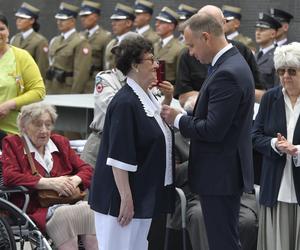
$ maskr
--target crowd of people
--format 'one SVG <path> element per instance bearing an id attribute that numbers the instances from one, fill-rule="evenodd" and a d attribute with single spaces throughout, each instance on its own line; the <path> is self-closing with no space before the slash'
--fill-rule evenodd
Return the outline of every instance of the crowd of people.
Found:
<path id="1" fill-rule="evenodd" d="M 101 5 L 98 1 L 83 1 L 80 7 L 62 1 L 55 16 L 59 34 L 49 41 L 39 33 L 38 19 L 40 10 L 31 4 L 23 3 L 15 14 L 18 33 L 10 37 L 8 23 L 4 14 L 0 14 L 0 84 L 2 88 L 0 107 L 0 129 L 4 183 L 8 186 L 23 185 L 30 189 L 31 198 L 27 212 L 42 232 L 48 235 L 59 250 L 78 249 L 78 236 L 86 249 L 115 250 L 148 250 L 147 238 L 152 220 L 162 214 L 171 213 L 170 228 L 178 229 L 179 207 L 175 195 L 175 187 L 183 188 L 187 199 L 187 229 L 193 250 L 299 250 L 300 210 L 300 185 L 297 180 L 300 169 L 299 99 L 300 93 L 300 43 L 287 41 L 289 24 L 293 17 L 289 12 L 273 8 L 259 14 L 255 27 L 255 41 L 239 32 L 242 16 L 240 7 L 225 5 L 220 8 L 209 4 L 199 9 L 182 3 L 177 10 L 164 6 L 156 17 L 154 30 L 150 25 L 155 4 L 147 0 L 137 0 L 133 6 L 117 2 L 111 17 L 112 33 L 100 27 Z M 54 132 L 57 115 L 55 109 L 42 101 L 46 94 L 71 94 L 93 93 L 95 98 L 94 118 L 90 125 L 91 133 L 80 156 L 71 148 L 67 138 Z M 39 190 L 54 190 L 60 196 L 72 196 L 78 188 L 89 191 L 85 200 L 72 204 L 55 204 L 44 208 L 39 202 Z M 24 202 L 20 195 L 11 195 L 11 201 L 19 206 Z M 260 187 L 259 205 L 256 200 L 254 178 Z M 83 30 L 79 33 L 76 29 L 76 18 L 79 16 Z M 181 109 L 170 106 L 173 98 L 178 99 Z M 256 118 L 253 113 L 255 102 L 260 104 Z M 158 70 L 163 70 L 164 77 L 158 81 Z M 36 166 L 36 175 L 32 170 L 32 165 Z"/>

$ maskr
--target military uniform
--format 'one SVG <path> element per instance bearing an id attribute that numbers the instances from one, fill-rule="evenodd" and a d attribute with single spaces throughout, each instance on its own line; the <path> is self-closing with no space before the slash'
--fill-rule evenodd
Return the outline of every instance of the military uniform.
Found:
<path id="1" fill-rule="evenodd" d="M 274 57 L 275 46 L 273 45 L 272 44 L 272 48 L 261 56 L 258 56 L 259 52 L 255 55 L 261 78 L 261 80 L 266 89 L 269 89 L 279 84 L 279 80 L 276 73 L 274 65 L 273 57 Z"/>
<path id="2" fill-rule="evenodd" d="M 91 46 L 92 52 L 92 63 L 90 71 L 90 75 L 89 80 L 85 89 L 85 93 L 91 93 L 94 91 L 95 83 L 95 77 L 98 72 L 104 69 L 103 65 L 105 48 L 108 43 L 111 39 L 111 34 L 109 31 L 105 30 L 97 24 L 97 20 L 95 19 L 95 23 L 90 23 L 91 27 L 84 26 L 85 30 L 86 31 L 82 31 L 82 35 L 85 36 Z M 97 2 L 87 1 L 83 1 L 81 5 L 81 9 L 79 15 L 83 21 L 91 15 L 95 15 L 99 17 L 101 12 L 101 4 Z"/>
<path id="3" fill-rule="evenodd" d="M 227 5 L 223 5 L 222 8 L 223 13 L 225 18 L 227 22 L 230 22 L 234 20 L 239 20 L 239 25 L 242 17 L 241 12 L 241 8 Z M 227 39 L 234 40 L 242 43 L 247 46 L 247 47 L 253 51 L 256 51 L 256 46 L 252 39 L 249 37 L 245 36 L 241 34 L 236 30 L 228 34 L 226 32 L 227 38 Z"/>
<path id="4" fill-rule="evenodd" d="M 12 45 L 26 50 L 29 52 L 34 59 L 38 66 L 40 70 L 42 76 L 45 80 L 46 69 L 47 70 L 49 66 L 48 55 L 48 42 L 46 38 L 40 34 L 34 31 L 32 31 L 32 33 L 25 39 L 23 39 L 22 33 L 19 33 L 12 37 L 11 42 Z"/>
<path id="5" fill-rule="evenodd" d="M 48 94 L 59 94 L 84 93 L 89 77 L 92 56 L 91 55 L 91 48 L 87 40 L 73 28 L 67 31 L 63 34 L 55 37 L 51 40 L 49 48 L 49 56 L 50 66 L 47 72 L 46 79 L 47 77 L 46 86 Z M 65 20 L 72 18 L 76 18 L 78 11 L 78 7 L 65 3 L 61 3 L 59 12 L 55 16 L 56 19 Z"/>
<path id="6" fill-rule="evenodd" d="M 160 42 L 157 42 L 154 46 L 154 54 L 156 58 L 160 60 L 165 61 L 165 79 L 173 84 L 175 84 L 177 68 L 178 63 L 180 54 L 185 45 L 181 44 L 178 39 L 173 37 L 164 47 L 161 47 Z"/>
<path id="7" fill-rule="evenodd" d="M 97 156 L 99 150 L 99 146 L 101 141 L 101 136 L 103 129 L 106 112 L 108 106 L 110 102 L 113 97 L 125 83 L 126 78 L 122 73 L 122 72 L 116 69 L 104 71 L 98 73 L 95 79 L 95 86 L 94 95 L 95 101 L 94 114 L 94 118 L 90 126 L 92 132 L 89 136 L 86 143 L 83 151 L 81 155 L 81 158 L 92 166 L 94 167 L 96 162 Z"/>
<path id="8" fill-rule="evenodd" d="M 105 49 L 104 60 L 104 69 L 106 69 L 106 70 L 114 68 L 115 64 L 114 56 L 111 52 L 111 49 L 118 44 L 118 40 L 117 38 L 113 38 L 107 45 Z"/>
<path id="9" fill-rule="evenodd" d="M 11 42 L 12 45 L 26 50 L 31 54 L 38 66 L 40 70 L 42 76 L 45 80 L 45 75 L 49 65 L 48 58 L 48 42 L 46 38 L 37 32 L 39 29 L 39 25 L 37 22 L 39 15 L 40 10 L 37 8 L 27 3 L 23 3 L 20 7 L 15 14 L 17 18 L 34 20 L 31 28 L 27 30 L 23 30 L 19 33 L 12 37 Z"/>
<path id="10" fill-rule="evenodd" d="M 148 40 L 153 44 L 155 44 L 159 39 L 159 37 L 151 27 L 140 35 L 142 35 L 142 36 Z"/>
<path id="11" fill-rule="evenodd" d="M 120 42 L 121 42 L 124 37 L 128 35 L 133 35 L 136 33 L 129 31 L 127 31 L 122 34 L 117 34 L 117 37 L 112 39 L 108 44 L 106 47 L 105 51 L 104 62 L 104 69 L 108 70 L 114 68 L 115 66 L 115 61 L 114 56 L 111 52 L 111 49 L 115 46 Z M 133 22 L 134 18 L 135 20 L 134 9 L 128 6 L 123 4 L 117 3 L 112 16 L 109 18 L 112 20 L 117 20 L 115 21 L 121 20 L 125 20 L 127 19 Z"/>
<path id="12" fill-rule="evenodd" d="M 294 18 L 291 14 L 285 11 L 278 9 L 274 8 L 270 8 L 269 12 L 271 15 L 273 17 L 279 21 L 282 25 L 284 24 L 288 24 L 289 26 L 290 21 Z M 287 30 L 284 34 L 283 32 L 283 37 L 281 37 L 281 40 L 276 40 L 276 45 L 279 46 L 285 45 L 289 43 L 288 39 L 287 38 L 287 32 L 288 32 Z"/>
<path id="13" fill-rule="evenodd" d="M 145 0 L 137 0 L 136 2 L 135 0 L 134 10 L 136 14 L 137 15 L 144 14 L 148 14 L 152 16 L 153 12 L 154 5 L 152 2 Z M 159 40 L 159 37 L 155 32 L 150 26 L 150 24 L 147 24 L 146 26 L 140 27 L 137 28 L 137 32 L 140 36 L 141 35 L 148 40 L 153 44 Z"/>
<path id="14" fill-rule="evenodd" d="M 279 79 L 277 76 L 274 65 L 273 56 L 274 58 L 275 45 L 272 43 L 272 44 L 266 47 L 261 47 L 259 51 L 256 55 L 256 59 L 259 71 L 261 76 L 261 80 L 267 90 L 279 84 Z M 267 14 L 261 12 L 260 14 L 259 12 L 259 18 L 257 22 L 256 23 L 256 28 L 258 29 L 271 29 L 278 30 L 281 26 L 280 22 L 278 21 L 274 18 Z M 268 42 L 268 43 L 273 42 L 271 36 Z M 259 30 L 258 31 L 255 32 L 259 32 Z"/>
<path id="15" fill-rule="evenodd" d="M 154 54 L 156 58 L 160 60 L 165 62 L 165 79 L 175 85 L 177 67 L 181 50 L 185 47 L 180 41 L 172 35 L 171 36 L 162 38 L 154 46 Z M 162 22 L 173 24 L 177 25 L 179 19 L 179 15 L 171 9 L 167 7 L 163 7 L 156 19 Z"/>
<path id="16" fill-rule="evenodd" d="M 91 66 L 91 49 L 89 44 L 87 40 L 77 32 L 74 32 L 70 37 L 66 39 L 62 39 L 62 36 L 57 36 L 51 41 L 49 49 L 50 68 L 48 72 L 49 76 L 46 82 L 47 94 L 63 94 L 80 93 L 84 93 L 89 78 L 89 74 Z"/>

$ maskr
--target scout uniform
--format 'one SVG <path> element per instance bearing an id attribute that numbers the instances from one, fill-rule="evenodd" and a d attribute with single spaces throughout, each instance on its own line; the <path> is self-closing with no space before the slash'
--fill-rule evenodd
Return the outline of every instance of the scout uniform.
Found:
<path id="1" fill-rule="evenodd" d="M 95 25 L 94 27 L 81 33 L 81 34 L 85 36 L 91 46 L 92 54 L 92 63 L 91 68 L 89 74 L 89 80 L 85 89 L 85 93 L 92 93 L 94 89 L 95 83 L 95 77 L 98 72 L 103 70 L 103 64 L 105 47 L 111 39 L 111 33 L 98 25 Z M 100 7 L 100 3 L 93 2 L 89 1 L 83 1 L 81 7 L 81 11 L 79 12 L 79 16 L 85 16 L 90 15 L 94 13 L 100 15 L 101 11 Z"/>
<path id="2" fill-rule="evenodd" d="M 185 21 L 195 14 L 196 14 L 198 10 L 195 8 L 191 6 L 184 4 L 180 4 L 178 7 L 177 12 L 179 16 L 179 21 L 180 23 Z M 182 31 L 180 31 L 180 34 L 178 38 L 179 41 L 184 44 L 185 40 Z"/>
<path id="3" fill-rule="evenodd" d="M 271 8 L 270 11 L 271 16 L 278 20 L 282 25 L 285 23 L 289 24 L 292 19 L 293 19 L 293 15 L 285 11 L 279 9 L 273 8 Z M 287 37 L 283 38 L 285 39 L 278 40 L 276 41 L 276 45 L 279 46 L 285 45 L 289 43 Z"/>
<path id="4" fill-rule="evenodd" d="M 274 87 L 274 86 L 279 84 L 279 80 L 276 74 L 273 58 L 274 57 L 275 45 L 273 44 L 266 48 L 260 48 L 259 52 L 255 55 L 260 74 L 261 75 L 261 79 L 263 83 L 267 90 L 268 89 Z M 281 24 L 274 18 L 264 13 L 259 13 L 259 19 L 256 23 L 256 27 L 258 28 L 269 29 L 274 29 L 276 30 L 281 27 Z"/>
<path id="5" fill-rule="evenodd" d="M 53 38 L 50 43 L 49 52 L 50 67 L 47 72 L 47 77 L 46 86 L 48 94 L 59 94 L 84 93 L 89 77 L 91 65 L 91 49 L 88 41 L 73 28 L 67 32 Z M 55 16 L 56 19 L 65 20 L 72 18 L 76 18 L 79 9 L 76 6 L 64 3 L 61 3 L 59 11 Z"/>
<path id="6" fill-rule="evenodd" d="M 14 46 L 27 50 L 31 55 L 33 57 L 39 68 L 42 76 L 45 80 L 45 75 L 49 65 L 48 58 L 48 42 L 46 38 L 40 34 L 36 32 L 33 28 L 31 28 L 24 32 L 17 33 L 15 36 L 13 36 L 10 43 Z M 31 5 L 27 3 L 23 3 L 16 13 L 15 16 L 18 18 L 29 19 L 33 19 L 37 20 L 39 15 L 40 10 Z"/>
<path id="7" fill-rule="evenodd" d="M 222 8 L 223 14 L 226 20 L 226 22 L 229 22 L 235 19 L 238 19 L 240 22 L 242 17 L 241 12 L 241 8 L 227 5 L 223 5 Z M 255 51 L 256 47 L 255 44 L 251 38 L 243 35 L 236 30 L 230 34 L 225 34 L 227 35 L 227 39 L 238 41 L 242 43 L 252 50 Z"/>
<path id="8" fill-rule="evenodd" d="M 156 58 L 160 60 L 165 62 L 165 79 L 175 85 L 176 75 L 177 65 L 179 57 L 181 51 L 184 47 L 184 45 L 178 41 L 179 40 L 172 35 L 168 37 L 161 40 L 154 45 L 154 54 Z M 156 19 L 168 23 L 173 23 L 177 25 L 179 17 L 177 13 L 171 9 L 167 7 L 163 7 Z"/>
<path id="9" fill-rule="evenodd" d="M 135 17 L 134 13 L 134 9 L 128 6 L 123 4 L 117 3 L 112 16 L 109 18 L 112 20 L 123 20 L 128 19 L 134 21 Z M 104 68 L 106 69 L 110 69 L 114 68 L 115 63 L 114 62 L 114 56 L 111 52 L 111 49 L 119 43 L 123 38 L 123 36 L 127 33 L 117 36 L 119 37 L 114 38 L 110 41 L 106 47 L 105 51 L 104 64 Z"/>
<path id="10" fill-rule="evenodd" d="M 136 14 L 137 15 L 145 13 L 147 13 L 152 16 L 154 4 L 152 2 L 144 0 L 137 0 L 135 3 L 134 10 Z M 159 40 L 159 37 L 155 32 L 150 26 L 150 24 L 147 25 L 136 29 L 136 32 L 144 37 L 148 40 L 153 44 Z"/>

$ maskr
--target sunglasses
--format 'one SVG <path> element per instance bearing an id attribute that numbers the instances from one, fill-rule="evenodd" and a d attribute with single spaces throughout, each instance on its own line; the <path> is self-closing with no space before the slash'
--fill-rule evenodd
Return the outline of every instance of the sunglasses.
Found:
<path id="1" fill-rule="evenodd" d="M 288 69 L 283 68 L 279 68 L 278 70 L 277 68 L 277 73 L 279 76 L 283 76 L 285 73 L 286 72 L 287 72 L 289 76 L 296 76 L 297 72 L 297 69 L 293 68 L 286 68 Z"/>

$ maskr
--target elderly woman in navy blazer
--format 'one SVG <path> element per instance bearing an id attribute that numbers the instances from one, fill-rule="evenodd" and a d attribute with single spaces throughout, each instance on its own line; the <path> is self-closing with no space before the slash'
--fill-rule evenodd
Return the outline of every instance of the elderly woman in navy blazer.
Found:
<path id="1" fill-rule="evenodd" d="M 263 96 L 253 129 L 253 142 L 254 148 L 263 154 L 262 172 L 260 184 L 260 215 L 258 245 L 258 250 L 289 250 L 300 249 L 300 206 L 300 123 L 299 119 L 300 109 L 300 43 L 292 43 L 275 49 L 274 58 L 275 67 L 280 78 L 281 85 L 270 90 Z"/>
<path id="2" fill-rule="evenodd" d="M 173 178 L 174 162 L 172 150 L 173 144 L 173 132 L 160 116 L 160 104 L 149 89 L 157 81 L 156 72 L 158 64 L 153 55 L 153 49 L 151 43 L 140 36 L 139 38 L 124 41 L 112 51 L 116 56 L 116 65 L 127 78 L 127 83 L 114 97 L 109 105 L 106 115 L 103 134 L 90 193 L 89 200 L 91 207 L 95 212 L 96 231 L 100 250 L 148 250 L 147 238 L 152 218 L 158 215 L 172 210 L 174 199 L 174 191 Z M 159 87 L 165 95 L 164 103 L 168 103 L 172 100 L 173 88 L 170 82 L 159 83 Z"/>

